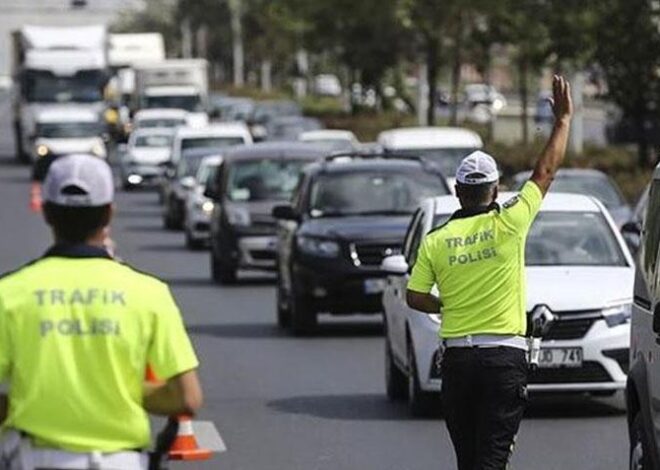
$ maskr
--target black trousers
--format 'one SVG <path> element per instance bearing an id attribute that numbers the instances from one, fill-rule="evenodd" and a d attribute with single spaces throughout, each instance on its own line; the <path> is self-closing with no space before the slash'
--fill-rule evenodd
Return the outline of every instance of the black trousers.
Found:
<path id="1" fill-rule="evenodd" d="M 442 364 L 442 386 L 443 408 L 446 422 L 456 453 L 459 470 L 505 470 L 512 452 L 514 442 L 527 402 L 527 380 L 528 370 L 526 354 L 523 350 L 507 347 L 493 348 L 448 348 L 444 353 Z"/>

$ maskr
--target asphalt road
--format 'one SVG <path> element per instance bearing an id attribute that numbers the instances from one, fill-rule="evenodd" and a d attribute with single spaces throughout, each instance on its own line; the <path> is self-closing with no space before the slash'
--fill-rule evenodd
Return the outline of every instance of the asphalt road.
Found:
<path id="1" fill-rule="evenodd" d="M 186 251 L 182 234 L 162 230 L 156 196 L 150 193 L 120 193 L 113 233 L 124 260 L 170 282 L 202 363 L 201 374 L 207 400 L 200 419 L 213 420 L 230 450 L 212 462 L 184 468 L 250 470 L 395 470 L 452 469 L 456 462 L 442 419 L 419 420 L 410 418 L 405 407 L 386 402 L 383 381 L 383 341 L 379 318 L 333 321 L 314 337 L 297 340 L 275 329 L 274 290 L 269 276 L 250 276 L 237 287 L 222 288 L 209 283 L 208 253 Z M 533 401 L 522 426 L 512 468 L 525 470 L 610 469 L 627 468 L 627 435 L 620 397 L 608 400 L 581 398 L 556 398 Z M 0 114 L 0 271 L 6 271 L 43 253 L 49 242 L 49 234 L 39 215 L 28 212 L 28 168 L 13 164 L 7 111 Z"/>

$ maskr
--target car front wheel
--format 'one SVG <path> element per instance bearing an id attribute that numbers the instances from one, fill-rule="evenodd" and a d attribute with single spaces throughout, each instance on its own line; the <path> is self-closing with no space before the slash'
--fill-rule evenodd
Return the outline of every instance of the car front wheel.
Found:
<path id="1" fill-rule="evenodd" d="M 439 397 L 434 396 L 434 394 L 425 391 L 421 388 L 413 344 L 409 341 L 408 348 L 408 379 L 407 383 L 408 387 L 409 408 L 412 415 L 418 417 L 424 417 L 433 416 L 439 414 L 441 405 Z"/>
<path id="2" fill-rule="evenodd" d="M 227 260 L 218 259 L 212 252 L 210 257 L 211 263 L 211 271 L 212 279 L 219 284 L 229 285 L 235 283 L 237 279 L 237 268 Z"/>
<path id="3" fill-rule="evenodd" d="M 386 391 L 387 397 L 392 401 L 401 401 L 406 399 L 408 395 L 408 381 L 406 376 L 395 363 L 390 342 L 386 336 L 385 345 L 385 369 Z"/>
<path id="4" fill-rule="evenodd" d="M 651 449 L 647 435 L 642 422 L 642 415 L 638 411 L 632 423 L 631 432 L 629 470 L 650 470 L 653 468 L 650 456 L 650 449 Z"/>
<path id="5" fill-rule="evenodd" d="M 291 299 L 291 327 L 294 334 L 300 336 L 311 334 L 317 325 L 317 313 L 314 309 L 309 299 L 305 295 L 295 294 L 295 289 Z"/>

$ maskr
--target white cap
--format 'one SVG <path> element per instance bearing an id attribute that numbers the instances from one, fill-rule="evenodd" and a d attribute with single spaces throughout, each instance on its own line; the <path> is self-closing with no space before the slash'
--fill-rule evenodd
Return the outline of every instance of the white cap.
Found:
<path id="1" fill-rule="evenodd" d="M 110 166 L 104 161 L 97 157 L 85 154 L 76 154 L 56 158 L 49 168 L 44 182 L 42 191 L 44 201 L 64 206 L 79 207 L 93 207 L 106 205 L 112 203 L 114 195 L 114 183 Z"/>
<path id="2" fill-rule="evenodd" d="M 461 184 L 474 185 L 497 182 L 499 179 L 499 173 L 496 162 L 491 156 L 484 152 L 480 151 L 475 151 L 463 159 L 459 165 L 456 172 L 456 181 Z"/>

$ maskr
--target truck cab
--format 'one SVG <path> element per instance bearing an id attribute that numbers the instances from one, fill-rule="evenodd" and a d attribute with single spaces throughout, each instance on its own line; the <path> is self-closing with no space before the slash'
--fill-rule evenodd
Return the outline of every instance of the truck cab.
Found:
<path id="1" fill-rule="evenodd" d="M 18 159 L 27 162 L 31 159 L 32 138 L 36 132 L 36 115 L 44 109 L 64 104 L 69 105 L 74 104 L 97 114 L 100 121 L 105 110 L 104 89 L 108 79 L 107 58 L 107 36 L 105 26 L 61 27 L 26 26 L 13 34 L 13 75 L 15 84 L 13 98 L 13 119 Z"/>

